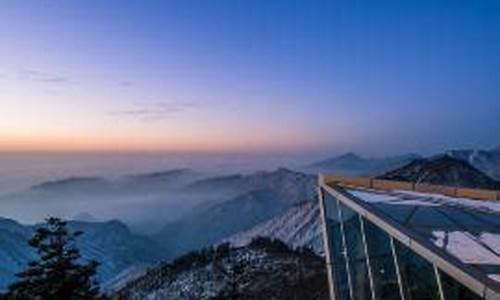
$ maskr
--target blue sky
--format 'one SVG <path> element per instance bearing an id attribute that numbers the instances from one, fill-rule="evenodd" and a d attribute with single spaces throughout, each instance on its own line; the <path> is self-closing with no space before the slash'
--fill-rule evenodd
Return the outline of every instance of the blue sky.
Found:
<path id="1" fill-rule="evenodd" d="M 372 155 L 412 151 L 428 153 L 452 147 L 490 147 L 500 143 L 500 3 L 496 1 L 141 1 L 7 1 L 0 2 L 0 145 L 7 150 L 136 150 L 238 152 L 341 152 L 351 150 Z"/>

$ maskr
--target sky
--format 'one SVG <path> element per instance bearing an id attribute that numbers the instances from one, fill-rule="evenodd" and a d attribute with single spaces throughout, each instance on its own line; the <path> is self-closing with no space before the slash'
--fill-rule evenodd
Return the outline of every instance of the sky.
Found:
<path id="1" fill-rule="evenodd" d="M 4 0 L 0 2 L 0 151 L 135 151 L 260 153 L 309 152 L 336 153 L 352 151 L 373 155 L 413 152 L 428 153 L 450 148 L 487 148 L 500 144 L 500 1 L 384 1 L 306 1 L 242 0 L 97 1 Z"/>

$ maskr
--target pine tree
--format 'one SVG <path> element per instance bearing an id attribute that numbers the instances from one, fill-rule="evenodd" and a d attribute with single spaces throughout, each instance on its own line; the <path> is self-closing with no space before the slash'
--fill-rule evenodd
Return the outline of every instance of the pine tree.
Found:
<path id="1" fill-rule="evenodd" d="M 60 219 L 51 217 L 47 219 L 45 225 L 37 229 L 35 234 L 29 242 L 30 246 L 35 248 L 40 257 L 39 260 L 30 262 L 27 268 L 16 275 L 19 279 L 19 281 L 11 285 L 6 298 L 20 300 L 76 300 L 97 299 L 99 294 L 99 289 L 96 283 L 93 279 L 96 273 L 96 269 L 99 264 L 95 261 L 91 261 L 86 264 L 80 262 L 80 254 L 75 245 L 75 240 L 82 232 L 72 232 L 67 229 L 67 222 Z"/>

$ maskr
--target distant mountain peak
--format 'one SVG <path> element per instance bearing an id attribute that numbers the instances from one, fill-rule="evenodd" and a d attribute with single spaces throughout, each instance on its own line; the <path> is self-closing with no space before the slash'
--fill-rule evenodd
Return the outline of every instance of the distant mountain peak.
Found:
<path id="1" fill-rule="evenodd" d="M 325 159 L 312 164 L 313 166 L 332 165 L 347 164 L 351 164 L 356 163 L 354 164 L 364 163 L 365 159 L 356 154 L 352 152 L 348 152 L 346 153 L 341 155 L 328 158 Z"/>
<path id="2" fill-rule="evenodd" d="M 337 156 L 325 159 L 314 163 L 308 166 L 308 170 L 313 170 L 315 173 L 320 172 L 336 173 L 336 174 L 352 176 L 374 176 L 404 165 L 416 158 L 421 157 L 415 154 L 410 154 L 380 158 L 366 158 L 352 152 L 347 152 L 347 153 Z"/>
<path id="3" fill-rule="evenodd" d="M 296 173 L 296 172 L 292 170 L 285 167 L 280 167 L 278 168 L 273 172 L 278 173 Z"/>
<path id="4" fill-rule="evenodd" d="M 88 212 L 80 212 L 73 217 L 72 220 L 76 221 L 87 222 L 99 222 L 99 219 L 98 219 Z"/>
<path id="5" fill-rule="evenodd" d="M 353 152 L 349 152 L 345 153 L 336 157 L 330 158 L 339 161 L 360 161 L 364 162 L 366 159 L 357 154 Z"/>
<path id="6" fill-rule="evenodd" d="M 179 169 L 174 169 L 163 171 L 159 171 L 146 173 L 130 175 L 130 177 L 143 178 L 155 178 L 168 177 L 177 175 L 181 175 L 193 172 L 194 171 L 188 168 L 177 168 Z"/>
<path id="7" fill-rule="evenodd" d="M 357 154 L 353 152 L 348 152 L 344 154 L 339 156 L 338 159 L 348 159 L 363 160 L 363 158 Z"/>

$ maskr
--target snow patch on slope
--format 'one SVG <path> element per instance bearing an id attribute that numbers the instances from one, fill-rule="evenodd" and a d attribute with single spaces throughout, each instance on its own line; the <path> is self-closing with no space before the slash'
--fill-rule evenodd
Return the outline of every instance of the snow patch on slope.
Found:
<path id="1" fill-rule="evenodd" d="M 316 201 L 308 201 L 294 206 L 289 209 L 285 213 L 265 222 L 259 224 L 251 229 L 234 235 L 224 240 L 223 242 L 228 242 L 237 247 L 241 247 L 249 244 L 255 237 L 266 237 L 280 240 L 292 247 L 308 247 L 318 254 L 323 254 L 323 249 L 321 229 L 320 225 L 319 206 Z"/>
<path id="2" fill-rule="evenodd" d="M 129 267 L 124 270 L 115 276 L 111 279 L 105 282 L 101 285 L 102 289 L 106 291 L 114 291 L 118 290 L 122 288 L 129 282 L 138 278 L 142 276 L 148 271 L 149 265 L 145 264 L 137 264 Z"/>

